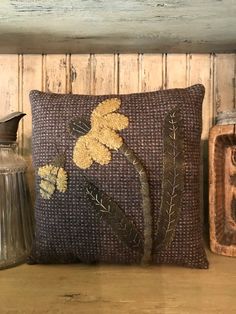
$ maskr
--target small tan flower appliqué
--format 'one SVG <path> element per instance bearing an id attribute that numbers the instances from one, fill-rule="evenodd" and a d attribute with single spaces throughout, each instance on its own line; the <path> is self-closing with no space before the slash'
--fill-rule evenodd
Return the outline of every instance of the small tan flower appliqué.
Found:
<path id="1" fill-rule="evenodd" d="M 65 193 L 67 189 L 67 181 L 68 179 L 67 174 L 63 167 L 64 160 L 64 156 L 59 156 L 51 163 L 38 168 L 38 175 L 40 176 L 41 180 L 39 185 L 40 187 L 40 193 L 43 199 L 50 199 L 56 189 L 61 193 Z"/>
<path id="2" fill-rule="evenodd" d="M 78 167 L 82 169 L 86 169 L 90 167 L 94 161 L 102 165 L 107 165 L 111 160 L 111 154 L 110 150 L 113 149 L 117 150 L 122 146 L 123 140 L 117 131 L 127 128 L 129 123 L 128 118 L 122 114 L 115 112 L 120 108 L 121 102 L 118 98 L 113 98 L 111 99 L 107 99 L 99 104 L 93 111 L 90 118 L 91 128 L 85 122 L 77 121 L 80 125 L 81 130 L 81 134 L 84 134 L 83 130 L 88 131 L 85 135 L 79 137 L 74 148 L 73 155 L 73 160 Z M 73 125 L 76 125 L 76 121 L 73 121 L 71 126 L 73 132 Z M 76 129 L 78 131 L 78 124 Z"/>

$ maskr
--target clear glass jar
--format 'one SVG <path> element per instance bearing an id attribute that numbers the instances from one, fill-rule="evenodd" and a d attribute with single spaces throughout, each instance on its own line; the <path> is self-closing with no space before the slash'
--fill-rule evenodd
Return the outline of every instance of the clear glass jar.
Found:
<path id="1" fill-rule="evenodd" d="M 25 160 L 16 153 L 16 142 L 4 144 L 0 143 L 0 225 L 0 269 L 10 267 L 25 261 L 31 249 L 33 234 L 33 219 L 30 195 L 26 178 L 26 172 L 27 166 Z"/>

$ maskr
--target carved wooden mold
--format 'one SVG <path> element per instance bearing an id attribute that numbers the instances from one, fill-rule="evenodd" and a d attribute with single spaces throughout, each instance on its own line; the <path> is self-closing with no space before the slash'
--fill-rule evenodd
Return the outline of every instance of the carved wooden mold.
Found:
<path id="1" fill-rule="evenodd" d="M 232 256 L 236 256 L 236 125 L 217 125 L 210 130 L 209 147 L 209 184 L 210 188 L 209 193 L 210 219 L 210 235 L 211 249 L 212 251 L 223 255 Z"/>

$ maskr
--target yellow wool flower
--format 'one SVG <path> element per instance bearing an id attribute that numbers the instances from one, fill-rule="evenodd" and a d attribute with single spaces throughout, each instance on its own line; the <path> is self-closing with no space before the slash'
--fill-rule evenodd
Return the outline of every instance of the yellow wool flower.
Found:
<path id="1" fill-rule="evenodd" d="M 40 177 L 44 177 L 48 175 L 53 169 L 53 165 L 48 164 L 44 166 L 43 166 L 38 169 L 38 174 Z"/>
<path id="2" fill-rule="evenodd" d="M 55 185 L 50 182 L 45 180 L 41 180 L 39 187 L 40 185 L 40 193 L 42 197 L 42 198 L 46 199 L 50 199 L 55 190 Z"/>
<path id="3" fill-rule="evenodd" d="M 90 155 L 86 146 L 86 138 L 85 136 L 81 136 L 77 141 L 73 151 L 73 160 L 77 166 L 83 169 L 89 168 L 92 165 L 93 161 Z"/>
<path id="4" fill-rule="evenodd" d="M 67 188 L 67 174 L 65 170 L 61 167 L 60 166 L 57 177 L 57 181 L 56 182 L 58 191 L 63 193 L 66 192 Z"/>
<path id="5" fill-rule="evenodd" d="M 50 199 L 53 194 L 54 193 L 56 188 L 60 192 L 64 193 L 67 189 L 67 174 L 65 170 L 61 167 L 56 166 L 52 164 L 47 164 L 38 168 L 38 175 L 40 176 L 41 180 L 39 185 L 40 187 L 40 193 L 43 199 Z"/>
<path id="6" fill-rule="evenodd" d="M 92 118 L 96 116 L 98 117 L 102 117 L 115 111 L 119 109 L 121 104 L 121 103 L 120 99 L 116 98 L 110 98 L 112 99 L 107 99 L 98 104 L 96 108 L 93 111 L 91 116 Z"/>
<path id="7" fill-rule="evenodd" d="M 127 117 L 119 113 L 114 112 L 119 109 L 121 104 L 120 100 L 116 98 L 111 99 L 107 99 L 99 104 L 92 112 L 90 121 L 91 123 L 91 128 L 88 133 L 82 136 L 78 139 L 74 148 L 73 155 L 73 159 L 75 163 L 78 167 L 82 169 L 86 169 L 90 167 L 94 161 L 102 165 L 108 164 L 111 160 L 111 153 L 109 149 L 113 149 L 117 150 L 121 147 L 123 143 L 123 138 L 116 132 L 128 127 L 129 122 Z"/>

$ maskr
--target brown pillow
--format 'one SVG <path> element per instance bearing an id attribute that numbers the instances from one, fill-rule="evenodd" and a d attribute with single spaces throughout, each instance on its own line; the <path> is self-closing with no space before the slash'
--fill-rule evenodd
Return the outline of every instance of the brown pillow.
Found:
<path id="1" fill-rule="evenodd" d="M 208 264 L 203 246 L 200 213 L 199 171 L 200 159 L 201 111 L 204 89 L 202 84 L 183 89 L 175 89 L 125 95 L 116 95 L 94 96 L 46 93 L 33 90 L 30 94 L 33 118 L 33 159 L 36 170 L 36 201 L 35 208 L 36 230 L 35 239 L 29 263 L 67 263 L 74 262 L 139 263 L 160 263 L 173 264 L 196 268 L 207 268 Z"/>

